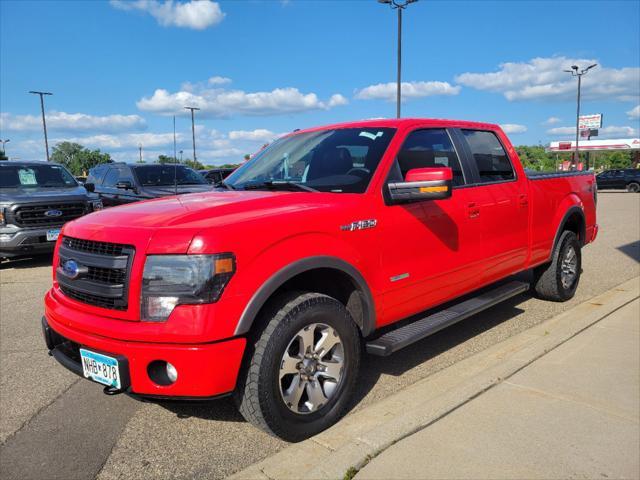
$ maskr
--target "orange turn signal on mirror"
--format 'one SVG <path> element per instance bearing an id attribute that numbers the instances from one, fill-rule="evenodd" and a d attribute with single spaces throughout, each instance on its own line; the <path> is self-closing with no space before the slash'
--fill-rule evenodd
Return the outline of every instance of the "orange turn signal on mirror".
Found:
<path id="1" fill-rule="evenodd" d="M 420 193 L 428 193 L 445 192 L 448 190 L 448 186 L 434 186 L 430 187 L 420 187 L 419 189 Z"/>

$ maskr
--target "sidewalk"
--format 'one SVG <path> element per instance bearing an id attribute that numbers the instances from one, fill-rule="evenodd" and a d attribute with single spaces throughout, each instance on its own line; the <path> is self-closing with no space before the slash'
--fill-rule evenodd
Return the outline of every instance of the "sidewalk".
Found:
<path id="1" fill-rule="evenodd" d="M 393 479 L 564 478 L 640 478 L 640 301 L 636 299 L 533 362 L 506 380 L 464 404 L 449 414 L 416 433 L 400 441 L 377 456 L 358 472 L 356 479 Z"/>

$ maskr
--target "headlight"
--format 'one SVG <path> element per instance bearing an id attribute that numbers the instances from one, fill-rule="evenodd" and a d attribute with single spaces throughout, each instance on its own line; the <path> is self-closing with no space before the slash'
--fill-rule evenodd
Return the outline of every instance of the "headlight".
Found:
<path id="1" fill-rule="evenodd" d="M 103 204 L 101 200 L 93 200 L 95 201 L 91 201 L 91 203 L 92 211 L 96 211 L 104 209 L 103 208 Z"/>
<path id="2" fill-rule="evenodd" d="M 151 255 L 147 257 L 144 269 L 141 297 L 141 320 L 146 321 L 166 321 L 175 307 L 181 304 L 199 304 L 217 302 L 227 284 L 235 272 L 235 257 L 230 253 L 212 255 Z"/>

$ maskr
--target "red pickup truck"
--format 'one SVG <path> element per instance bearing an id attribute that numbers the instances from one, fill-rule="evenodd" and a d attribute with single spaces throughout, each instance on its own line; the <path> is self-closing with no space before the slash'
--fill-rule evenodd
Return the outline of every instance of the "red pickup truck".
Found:
<path id="1" fill-rule="evenodd" d="M 296 442 L 334 424 L 346 412 L 357 378 L 362 350 L 384 356 L 530 288 L 542 299 L 562 302 L 574 296 L 581 273 L 581 248 L 596 238 L 596 181 L 591 173 L 530 174 L 524 170 L 510 141 L 496 124 L 429 119 L 404 119 L 356 122 L 298 131 L 279 139 L 229 176 L 217 191 L 150 200 L 98 212 L 66 224 L 57 243 L 54 257 L 53 286 L 45 296 L 44 336 L 50 352 L 64 367 L 104 385 L 105 393 L 164 399 L 205 399 L 233 395 L 244 418 L 270 433 Z M 514 280 L 511 275 L 532 268 L 532 284 Z"/>

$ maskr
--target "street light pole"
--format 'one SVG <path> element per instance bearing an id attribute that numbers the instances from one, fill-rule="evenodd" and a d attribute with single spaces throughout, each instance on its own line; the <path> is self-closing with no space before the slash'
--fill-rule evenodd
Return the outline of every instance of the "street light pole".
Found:
<path id="1" fill-rule="evenodd" d="M 142 144 L 139 144 L 139 163 L 143 163 L 142 156 Z"/>
<path id="2" fill-rule="evenodd" d="M 393 9 L 397 10 L 397 20 L 398 24 L 397 29 L 397 75 L 396 98 L 397 104 L 396 109 L 397 118 L 401 118 L 401 72 L 402 50 L 402 12 L 409 4 L 414 3 L 419 0 L 406 0 L 402 3 L 395 0 L 377 0 L 383 4 L 388 4 Z"/>
<path id="3" fill-rule="evenodd" d="M 597 64 L 593 64 L 581 70 L 577 65 L 572 65 L 570 70 L 564 70 L 564 72 L 569 73 L 574 77 L 578 77 L 577 100 L 576 129 L 576 143 L 574 157 L 574 163 L 576 167 L 579 162 L 579 134 L 580 136 L 579 127 L 580 110 L 581 90 L 581 80 L 582 76 L 586 74 L 589 70 L 597 66 Z M 588 162 L 586 167 L 589 168 Z"/>
<path id="4" fill-rule="evenodd" d="M 36 94 L 40 96 L 41 110 L 43 125 L 44 132 L 45 146 L 47 162 L 50 161 L 48 145 L 47 131 L 46 124 L 44 104 L 44 100 L 43 99 L 44 95 L 53 95 L 49 92 L 35 91 L 29 91 L 30 94 Z"/>
<path id="5" fill-rule="evenodd" d="M 191 111 L 192 129 L 193 154 L 193 159 L 195 163 L 196 159 L 196 154 L 195 133 L 194 112 L 196 110 L 200 110 L 200 108 L 194 107 L 190 107 L 186 106 L 188 107 L 183 107 Z"/>
<path id="6" fill-rule="evenodd" d="M 10 139 L 2 140 L 0 138 L 0 143 L 2 143 L 2 151 L 5 157 L 6 155 L 7 157 L 6 152 L 6 143 L 10 142 Z"/>

